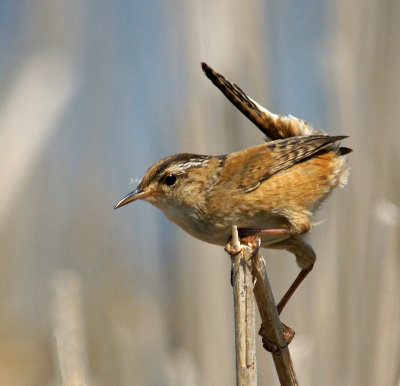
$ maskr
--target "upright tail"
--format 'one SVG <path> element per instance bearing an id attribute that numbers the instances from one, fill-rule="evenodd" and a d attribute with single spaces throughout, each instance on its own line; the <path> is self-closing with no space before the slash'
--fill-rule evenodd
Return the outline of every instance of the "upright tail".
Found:
<path id="1" fill-rule="evenodd" d="M 346 137 L 328 137 L 321 131 L 314 129 L 310 124 L 305 121 L 292 116 L 281 116 L 271 112 L 253 100 L 238 86 L 228 80 L 222 75 L 216 72 L 204 62 L 200 63 L 205 74 L 212 82 L 228 99 L 237 108 L 267 136 L 266 140 L 280 140 L 300 136 L 316 136 L 324 142 L 326 139 L 330 142 L 335 142 Z M 353 150 L 333 143 L 330 145 L 334 153 L 328 152 L 333 157 L 332 161 L 335 165 L 333 174 L 335 178 L 332 184 L 342 186 L 346 183 L 349 170 L 346 164 L 346 159 L 344 156 Z M 275 145 L 272 141 L 271 146 Z"/>
<path id="2" fill-rule="evenodd" d="M 236 85 L 228 80 L 222 75 L 216 72 L 204 62 L 201 62 L 202 68 L 205 74 L 212 82 L 215 86 L 219 88 L 232 104 L 236 107 L 252 122 L 271 140 L 283 139 L 295 136 L 300 136 L 319 135 L 324 133 L 313 128 L 310 124 L 305 121 L 292 116 L 280 116 L 271 112 L 253 100 L 242 90 Z"/>

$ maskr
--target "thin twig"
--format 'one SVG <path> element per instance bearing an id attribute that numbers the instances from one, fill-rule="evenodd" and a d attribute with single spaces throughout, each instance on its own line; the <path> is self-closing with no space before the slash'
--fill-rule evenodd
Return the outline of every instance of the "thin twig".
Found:
<path id="1" fill-rule="evenodd" d="M 232 263 L 232 280 L 234 299 L 235 331 L 236 357 L 236 373 L 237 385 L 244 386 L 252 386 L 257 384 L 256 357 L 255 310 L 251 269 L 247 262 L 252 252 L 250 247 L 240 245 L 237 232 L 237 228 L 233 226 L 232 235 L 232 240 L 233 254 L 231 255 Z"/>
<path id="2" fill-rule="evenodd" d="M 265 332 L 266 337 L 270 343 L 277 347 L 282 347 L 276 352 L 272 354 L 276 369 L 281 385 L 298 385 L 289 350 L 285 345 L 282 324 L 280 320 L 271 288 L 267 275 L 265 262 L 261 254 L 258 253 L 252 260 L 252 272 L 254 280 L 254 294 L 262 321 L 263 328 Z"/>

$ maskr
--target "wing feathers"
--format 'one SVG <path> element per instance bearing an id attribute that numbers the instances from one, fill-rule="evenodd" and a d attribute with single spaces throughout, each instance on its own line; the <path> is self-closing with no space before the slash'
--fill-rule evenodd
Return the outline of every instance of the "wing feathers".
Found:
<path id="1" fill-rule="evenodd" d="M 230 154 L 226 160 L 221 175 L 221 181 L 225 181 L 231 188 L 238 189 L 247 192 L 253 191 L 259 187 L 261 183 L 269 178 L 273 175 L 290 167 L 312 156 L 322 150 L 328 148 L 334 143 L 347 137 L 345 136 L 301 136 L 269 142 L 265 144 L 253 147 L 241 152 Z"/>
<path id="2" fill-rule="evenodd" d="M 274 161 L 269 169 L 267 178 L 271 175 L 288 168 L 297 163 L 309 157 L 332 144 L 333 143 L 341 140 L 347 138 L 347 136 L 325 136 L 311 136 L 293 137 L 268 143 L 266 145 L 271 151 Z"/>

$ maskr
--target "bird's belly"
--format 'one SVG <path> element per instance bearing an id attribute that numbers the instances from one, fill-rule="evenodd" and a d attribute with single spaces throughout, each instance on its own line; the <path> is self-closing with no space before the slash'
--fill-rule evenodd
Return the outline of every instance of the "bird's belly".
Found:
<path id="1" fill-rule="evenodd" d="M 219 223 L 211 221 L 205 221 L 198 216 L 198 214 L 192 211 L 191 208 L 181 208 L 177 209 L 173 207 L 164 207 L 160 208 L 168 219 L 179 226 L 189 234 L 196 238 L 209 243 L 219 245 L 225 245 L 229 239 L 231 232 L 231 227 L 229 227 Z"/>
<path id="2" fill-rule="evenodd" d="M 220 245 L 225 245 L 231 236 L 233 225 L 237 225 L 240 230 L 240 228 L 263 229 L 275 229 L 283 227 L 282 220 L 279 216 L 267 213 L 256 217 L 248 218 L 241 218 L 239 222 L 235 224 L 233 220 L 228 218 L 206 219 L 200 217 L 189 208 L 179 208 L 179 210 L 170 207 L 161 209 L 169 220 L 175 223 L 192 236 L 203 241 L 213 244 Z M 287 238 L 289 236 L 267 235 L 263 235 L 262 242 L 263 248 L 276 243 Z"/>

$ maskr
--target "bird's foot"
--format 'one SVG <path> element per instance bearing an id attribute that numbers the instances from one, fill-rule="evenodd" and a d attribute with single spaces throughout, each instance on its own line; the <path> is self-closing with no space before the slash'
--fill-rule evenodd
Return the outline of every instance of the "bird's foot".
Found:
<path id="1" fill-rule="evenodd" d="M 261 246 L 261 239 L 259 236 L 255 235 L 247 235 L 249 236 L 240 237 L 240 241 L 239 245 L 243 244 L 247 245 L 252 249 L 252 253 L 249 259 L 250 260 L 255 256 L 256 256 Z M 226 243 L 225 247 L 225 251 L 232 256 L 236 255 L 240 252 L 242 248 L 240 247 L 238 248 L 234 246 L 232 242 L 232 238 L 231 237 L 227 243 Z"/>
<path id="2" fill-rule="evenodd" d="M 241 247 L 239 243 L 239 249 L 238 247 L 233 245 L 232 238 L 230 238 L 226 244 L 224 249 L 231 257 L 236 255 L 241 252 L 242 248 Z"/>
<path id="3" fill-rule="evenodd" d="M 261 247 L 261 238 L 257 235 L 250 235 L 252 236 L 241 237 L 240 239 L 242 244 L 247 244 L 252 250 L 251 257 L 250 255 L 249 260 L 253 259 L 257 254 L 259 251 Z"/>

